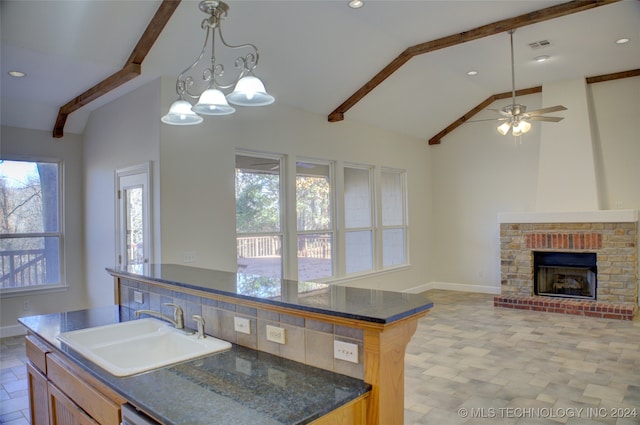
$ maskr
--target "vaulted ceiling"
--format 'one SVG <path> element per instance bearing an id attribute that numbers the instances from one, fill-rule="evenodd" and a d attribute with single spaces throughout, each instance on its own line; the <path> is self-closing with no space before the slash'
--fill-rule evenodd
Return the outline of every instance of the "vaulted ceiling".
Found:
<path id="1" fill-rule="evenodd" d="M 256 72 L 279 103 L 328 117 L 408 48 L 450 36 L 463 37 L 476 28 L 563 4 L 557 1 L 426 1 L 366 0 L 363 9 L 350 9 L 345 1 L 330 0 L 270 1 L 229 1 L 230 12 L 222 27 L 226 40 L 233 44 L 252 42 L 260 48 L 260 64 Z M 131 55 L 162 2 L 158 0 L 136 1 L 43 1 L 1 1 L 1 67 L 2 125 L 53 131 L 61 107 L 134 61 Z M 508 35 L 496 28 L 493 34 L 412 57 L 344 112 L 344 119 L 364 122 L 378 127 L 429 139 L 492 95 L 511 90 L 511 77 Z M 514 38 L 517 89 L 535 87 L 547 83 L 640 69 L 640 1 L 624 0 L 545 21 L 519 25 Z M 143 59 L 140 75 L 68 115 L 63 131 L 81 134 L 91 111 L 160 76 L 173 78 L 199 55 L 204 34 L 199 25 L 205 16 L 198 8 L 198 1 L 182 0 Z M 7 76 L 9 70 L 23 70 L 28 76 L 18 79 Z M 546 40 L 549 46 L 535 49 L 528 44 Z M 547 54 L 549 61 L 537 63 L 534 57 Z M 218 54 L 232 68 L 233 57 Z M 622 36 L 631 39 L 627 44 L 615 44 Z M 468 70 L 477 70 L 477 76 L 467 76 Z"/>

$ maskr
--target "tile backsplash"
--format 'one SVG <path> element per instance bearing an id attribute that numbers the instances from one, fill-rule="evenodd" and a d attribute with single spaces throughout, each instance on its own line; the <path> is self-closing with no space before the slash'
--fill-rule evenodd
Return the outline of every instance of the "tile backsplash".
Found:
<path id="1" fill-rule="evenodd" d="M 205 330 L 206 334 L 246 347 L 323 369 L 332 371 L 363 380 L 363 330 L 300 317 L 184 293 L 177 290 L 171 290 L 134 280 L 120 279 L 120 305 L 128 308 L 132 317 L 137 309 L 150 309 L 172 316 L 173 308 L 163 305 L 168 302 L 181 306 L 184 311 L 186 327 L 197 328 L 192 316 L 196 314 L 205 318 Z M 358 345 L 359 360 L 357 364 L 333 358 L 333 343 L 334 339 Z M 286 344 L 281 344 L 268 340 L 266 330 L 267 325 L 285 328 Z M 235 331 L 234 324 L 235 316 L 249 320 L 251 333 L 247 334 Z M 142 303 L 136 302 L 134 298 L 134 292 L 142 293 Z"/>

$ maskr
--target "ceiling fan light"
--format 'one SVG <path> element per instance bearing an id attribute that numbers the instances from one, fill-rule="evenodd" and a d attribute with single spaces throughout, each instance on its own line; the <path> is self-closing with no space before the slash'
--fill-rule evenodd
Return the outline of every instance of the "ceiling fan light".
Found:
<path id="1" fill-rule="evenodd" d="M 202 122 L 204 119 L 192 111 L 192 107 L 190 103 L 182 99 L 178 99 L 171 105 L 168 113 L 160 119 L 162 122 L 170 125 L 195 125 Z"/>
<path id="2" fill-rule="evenodd" d="M 508 134 L 509 130 L 511 127 L 511 123 L 509 122 L 504 122 L 504 123 L 497 127 L 498 132 L 503 136 Z"/>
<path id="3" fill-rule="evenodd" d="M 517 128 L 522 134 L 526 133 L 531 129 L 531 125 L 528 121 L 522 120 L 515 126 L 514 125 L 514 130 Z"/>
<path id="4" fill-rule="evenodd" d="M 253 75 L 249 75 L 240 79 L 236 85 L 234 91 L 227 96 L 227 100 L 231 103 L 242 106 L 265 106 L 271 104 L 275 101 L 274 97 L 267 93 L 262 81 Z"/>
<path id="5" fill-rule="evenodd" d="M 201 95 L 197 104 L 192 107 L 191 110 L 199 114 L 220 116 L 232 114 L 235 112 L 235 108 L 231 107 L 228 103 L 223 93 L 217 89 L 206 89 Z"/>

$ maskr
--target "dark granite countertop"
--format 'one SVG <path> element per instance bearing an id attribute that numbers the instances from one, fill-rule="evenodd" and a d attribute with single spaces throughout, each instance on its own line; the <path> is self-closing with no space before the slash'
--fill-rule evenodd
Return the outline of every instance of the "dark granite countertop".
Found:
<path id="1" fill-rule="evenodd" d="M 72 358 L 77 364 L 120 394 L 132 404 L 168 425 L 213 425 L 218 424 L 257 425 L 307 424 L 369 391 L 371 387 L 363 381 L 235 345 L 227 351 L 128 377 L 116 378 L 57 340 L 58 333 L 120 322 L 122 317 L 130 317 L 125 307 L 111 306 L 70 312 L 27 317 L 18 319 L 27 329 Z"/>
<path id="2" fill-rule="evenodd" d="M 312 282 L 303 282 L 237 273 L 211 270 L 172 264 L 150 264 L 127 269 L 115 267 L 106 269 L 109 273 L 131 279 L 144 279 L 191 289 L 295 309 L 381 324 L 388 324 L 430 309 L 434 304 L 422 295 L 351 287 Z"/>

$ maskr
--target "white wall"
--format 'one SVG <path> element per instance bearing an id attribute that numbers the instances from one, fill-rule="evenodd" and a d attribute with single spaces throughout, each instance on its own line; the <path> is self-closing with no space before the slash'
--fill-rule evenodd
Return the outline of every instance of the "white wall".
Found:
<path id="1" fill-rule="evenodd" d="M 638 114 L 633 110 L 640 97 L 640 77 L 624 79 L 589 85 L 592 110 L 591 114 L 595 116 L 593 134 L 596 153 L 596 171 L 598 175 L 600 192 L 599 196 L 603 209 L 640 209 L 640 137 L 638 133 Z"/>
<path id="2" fill-rule="evenodd" d="M 277 103 L 263 108 L 239 108 L 233 116 L 205 118 L 205 122 L 199 126 L 181 127 L 161 125 L 161 162 L 163 263 L 182 263 L 185 250 L 196 252 L 197 260 L 192 266 L 232 271 L 236 270 L 235 243 L 235 202 L 234 181 L 235 153 L 237 148 L 287 154 L 291 166 L 297 156 L 344 161 L 406 169 L 408 173 L 410 245 L 412 268 L 390 274 L 350 281 L 348 285 L 395 290 L 402 290 L 428 283 L 431 263 L 429 248 L 431 215 L 430 190 L 429 148 L 426 141 L 379 130 L 347 120 L 339 123 L 328 123 L 326 117 L 292 109 Z M 174 81 L 166 80 L 163 84 L 165 110 L 175 97 Z"/>
<path id="3" fill-rule="evenodd" d="M 497 218 L 498 212 L 516 212 L 535 211 L 541 126 L 561 125 L 550 123 L 534 123 L 532 130 L 521 139 L 522 144 L 515 144 L 512 136 L 500 136 L 495 130 L 495 123 L 467 123 L 444 138 L 441 145 L 432 146 L 431 165 L 434 186 L 432 203 L 435 230 L 433 244 L 434 260 L 430 271 L 434 282 L 432 286 L 496 293 L 500 291 L 499 228 Z M 640 77 L 588 85 L 597 169 L 597 183 L 603 209 L 627 208 L 640 210 L 640 146 L 633 111 L 640 96 Z M 541 107 L 541 95 L 531 95 L 517 99 L 531 110 Z M 500 101 L 491 106 L 498 109 L 509 101 Z"/>
<path id="4" fill-rule="evenodd" d="M 161 125 L 159 119 L 173 98 L 173 81 L 157 80 L 93 112 L 83 137 L 69 133 L 61 140 L 52 139 L 49 132 L 2 127 L 2 154 L 19 155 L 33 154 L 61 158 L 65 163 L 66 275 L 69 288 L 66 292 L 2 298 L 0 324 L 4 336 L 21 330 L 15 319 L 21 316 L 110 304 L 113 300 L 112 280 L 104 269 L 114 264 L 115 202 L 114 174 L 117 169 L 153 160 L 155 261 L 181 263 L 184 251 L 196 251 L 199 256 L 195 266 L 235 270 L 234 149 L 238 148 L 287 154 L 293 162 L 296 155 L 408 169 L 411 269 L 348 282 L 349 285 L 394 290 L 432 287 L 497 292 L 500 288 L 498 212 L 535 211 L 541 124 L 537 122 L 519 145 L 512 137 L 498 136 L 492 122 L 466 124 L 444 138 L 441 145 L 428 146 L 425 141 L 368 127 L 348 119 L 339 123 L 327 123 L 325 117 L 294 110 L 278 104 L 258 109 L 241 108 L 235 116 L 208 120 L 201 126 L 180 128 Z M 634 111 L 640 92 L 640 76 L 587 86 L 599 193 L 602 209 L 640 209 L 640 153 Z M 541 106 L 541 95 L 531 95 L 518 99 L 532 110 Z M 24 300 L 29 300 L 30 311 L 23 311 Z"/>
<path id="5" fill-rule="evenodd" d="M 85 205 L 85 238 L 86 278 L 89 300 L 92 306 L 114 304 L 113 279 L 104 269 L 115 265 L 115 170 L 152 161 L 153 192 L 152 197 L 153 208 L 152 217 L 154 232 L 154 261 L 160 257 L 161 235 L 159 225 L 160 204 L 159 165 L 160 80 L 156 80 L 106 105 L 92 113 L 85 129 L 84 137 Z"/>
<path id="6" fill-rule="evenodd" d="M 31 315 L 74 310 L 88 307 L 84 275 L 83 240 L 83 193 L 82 160 L 83 149 L 81 136 L 67 133 L 62 139 L 54 139 L 49 131 L 29 130 L 2 126 L 1 131 L 0 157 L 10 157 L 34 155 L 41 158 L 55 158 L 63 161 L 64 185 L 64 226 L 65 230 L 64 247 L 64 261 L 65 279 L 69 289 L 60 291 L 19 296 L 3 297 L 1 301 L 0 332 L 2 337 L 24 333 L 23 327 L 17 324 L 17 318 Z M 24 311 L 24 301 L 29 302 L 29 309 Z"/>

